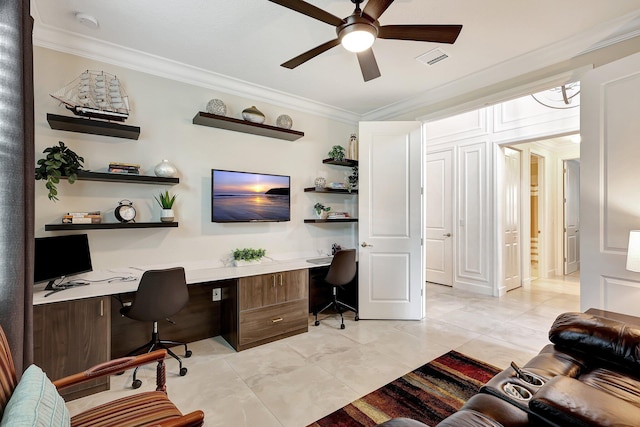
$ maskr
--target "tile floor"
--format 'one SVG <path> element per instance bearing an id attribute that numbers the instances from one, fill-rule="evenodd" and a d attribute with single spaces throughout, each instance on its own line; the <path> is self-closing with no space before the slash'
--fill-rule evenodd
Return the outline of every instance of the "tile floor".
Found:
<path id="1" fill-rule="evenodd" d="M 579 311 L 579 276 L 535 280 L 532 285 L 514 290 L 500 298 L 486 297 L 432 284 L 427 285 L 427 317 L 420 321 L 385 321 L 363 320 L 355 322 L 348 316 L 346 330 L 340 330 L 338 317 L 328 317 L 315 328 L 310 317 L 310 332 L 237 353 L 220 337 L 192 343 L 193 357 L 184 361 L 189 371 L 185 377 L 177 376 L 177 363 L 167 360 L 167 385 L 169 395 L 183 413 L 198 409 L 205 410 L 205 426 L 304 426 L 453 349 L 502 368 L 507 367 L 512 360 L 522 365 L 548 343 L 547 330 L 556 316 L 564 311 Z M 130 393 L 131 371 L 121 376 L 112 377 L 111 390 L 71 402 L 67 405 L 72 413 Z M 153 390 L 155 367 L 147 367 L 138 376 L 144 381 L 141 390 Z"/>

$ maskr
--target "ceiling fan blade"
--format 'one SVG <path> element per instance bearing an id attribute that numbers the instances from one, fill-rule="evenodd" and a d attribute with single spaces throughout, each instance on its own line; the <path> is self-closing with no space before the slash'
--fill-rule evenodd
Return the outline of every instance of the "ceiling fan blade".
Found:
<path id="1" fill-rule="evenodd" d="M 316 47 L 286 62 L 280 65 L 283 67 L 291 69 L 295 68 L 300 65 L 304 63 L 318 55 L 340 44 L 340 39 L 334 39 Z"/>
<path id="2" fill-rule="evenodd" d="M 385 39 L 411 40 L 416 41 L 444 43 L 454 44 L 462 28 L 462 25 L 389 25 L 387 26 L 381 26 L 378 31 L 378 37 Z"/>
<path id="3" fill-rule="evenodd" d="M 362 13 L 363 15 L 367 15 L 369 17 L 374 21 L 378 20 L 379 18 L 385 11 L 393 2 L 395 0 L 369 0 L 366 5 Z"/>
<path id="4" fill-rule="evenodd" d="M 310 17 L 334 26 L 338 26 L 344 23 L 342 19 L 302 0 L 268 0 L 270 1 Z"/>
<path id="5" fill-rule="evenodd" d="M 372 49 L 370 48 L 366 50 L 357 53 L 357 57 L 359 62 L 363 77 L 365 82 L 377 78 L 381 76 L 374 54 Z"/>

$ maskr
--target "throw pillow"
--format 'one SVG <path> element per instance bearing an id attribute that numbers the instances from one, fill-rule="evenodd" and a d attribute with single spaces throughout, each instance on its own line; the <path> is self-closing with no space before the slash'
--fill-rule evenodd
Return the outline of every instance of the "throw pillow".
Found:
<path id="1" fill-rule="evenodd" d="M 55 387 L 40 368 L 31 364 L 23 374 L 6 407 L 0 423 L 0 427 L 12 427 L 43 426 L 65 427 L 70 426 L 70 415 L 62 398 Z"/>

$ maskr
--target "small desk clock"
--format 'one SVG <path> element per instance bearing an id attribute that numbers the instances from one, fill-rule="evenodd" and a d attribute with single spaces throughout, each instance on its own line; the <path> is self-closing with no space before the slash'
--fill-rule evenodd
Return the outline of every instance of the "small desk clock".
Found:
<path id="1" fill-rule="evenodd" d="M 121 222 L 126 223 L 130 222 L 134 222 L 134 220 L 136 215 L 136 211 L 131 201 L 126 199 L 120 201 L 118 206 L 115 209 L 114 214 L 116 219 Z"/>

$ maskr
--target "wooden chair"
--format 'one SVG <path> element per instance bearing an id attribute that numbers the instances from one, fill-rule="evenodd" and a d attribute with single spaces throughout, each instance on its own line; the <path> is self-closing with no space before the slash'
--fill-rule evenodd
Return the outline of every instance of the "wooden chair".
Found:
<path id="1" fill-rule="evenodd" d="M 83 372 L 54 381 L 53 384 L 58 390 L 102 376 L 117 374 L 129 369 L 153 362 L 157 362 L 157 384 L 156 391 L 138 393 L 94 407 L 74 416 L 70 419 L 72 427 L 84 427 L 93 426 L 108 427 L 159 426 L 166 427 L 189 426 L 202 426 L 205 414 L 199 410 L 183 415 L 169 399 L 166 393 L 165 372 L 164 360 L 168 352 L 163 349 L 139 356 L 126 357 L 114 360 L 98 365 Z M 15 369 L 9 346 L 4 332 L 0 326 L 0 414 L 5 415 L 8 403 L 18 385 Z"/>

